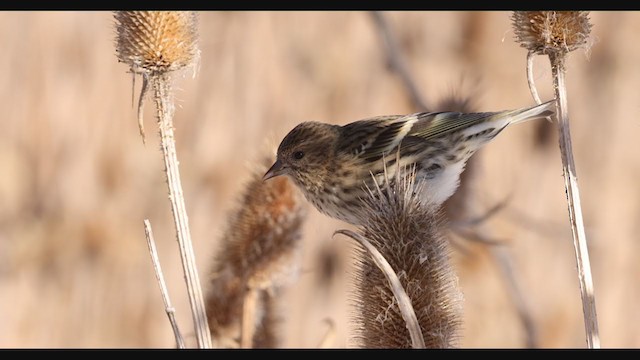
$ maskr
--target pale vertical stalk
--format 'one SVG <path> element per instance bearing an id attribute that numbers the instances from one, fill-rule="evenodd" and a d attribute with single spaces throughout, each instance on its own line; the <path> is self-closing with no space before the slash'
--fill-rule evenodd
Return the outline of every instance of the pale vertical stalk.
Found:
<path id="1" fill-rule="evenodd" d="M 166 285 L 159 260 L 151 226 L 149 220 L 145 218 L 144 225 L 145 233 L 154 269 L 156 278 L 158 282 L 165 307 L 165 311 L 172 327 L 176 341 L 177 347 L 181 349 L 185 348 L 184 340 L 179 330 L 175 317 L 175 309 L 171 303 Z"/>
<path id="2" fill-rule="evenodd" d="M 542 102 L 535 85 L 533 74 L 533 60 L 536 53 L 530 50 L 527 55 L 527 68 L 526 66 L 527 74 L 527 80 L 530 91 L 533 97 L 537 104 L 542 104 Z"/>
<path id="3" fill-rule="evenodd" d="M 160 129 L 161 143 L 165 167 L 165 172 L 169 189 L 169 197 L 176 229 L 183 269 L 191 307 L 197 341 L 199 348 L 211 348 L 211 340 L 205 308 L 189 229 L 188 220 L 182 189 L 175 143 L 173 124 L 172 120 L 174 108 L 170 95 L 170 80 L 168 75 L 164 74 L 151 75 L 151 80 L 156 104 L 158 123 Z"/>
<path id="4" fill-rule="evenodd" d="M 600 343 L 596 311 L 594 290 L 586 236 L 585 232 L 578 187 L 576 170 L 573 155 L 569 124 L 567 98 L 565 80 L 565 54 L 557 54 L 553 53 L 549 55 L 552 67 L 552 73 L 557 104 L 557 112 L 560 150 L 562 162 L 564 180 L 570 221 L 576 257 L 578 274 L 583 308 L 587 344 L 589 348 L 600 348 Z"/>
<path id="5" fill-rule="evenodd" d="M 373 263 L 377 266 L 384 275 L 395 298 L 402 317 L 405 322 L 406 326 L 411 338 L 412 348 L 417 349 L 422 349 L 426 348 L 423 335 L 413 307 L 412 302 L 401 283 L 397 275 L 391 266 L 381 253 L 365 238 L 359 234 L 349 230 L 338 230 L 334 233 L 347 236 L 355 240 L 365 249 Z"/>
<path id="6" fill-rule="evenodd" d="M 194 323 L 195 331 L 199 348 L 211 348 L 211 339 L 191 241 L 179 172 L 173 130 L 173 120 L 174 106 L 171 94 L 171 75 L 174 71 L 195 65 L 200 53 L 197 36 L 197 13 L 188 11 L 115 11 L 114 16 L 117 35 L 115 44 L 118 60 L 129 65 L 131 73 L 143 75 L 143 81 L 138 108 L 138 123 L 140 134 L 145 142 L 142 108 L 149 86 L 153 88 L 165 167 L 165 172 L 182 262 Z"/>
<path id="7" fill-rule="evenodd" d="M 525 332 L 525 346 L 528 348 L 537 348 L 538 340 L 537 330 L 527 302 L 527 298 L 521 288 L 517 278 L 512 259 L 507 250 L 501 245 L 489 245 L 488 249 L 503 276 L 507 290 L 516 310 Z"/>
<path id="8" fill-rule="evenodd" d="M 332 348 L 335 341 L 336 333 L 336 328 L 335 321 L 329 318 L 328 318 L 324 321 L 328 326 L 328 328 L 323 337 L 322 340 L 318 343 L 317 348 Z"/>
<path id="9" fill-rule="evenodd" d="M 527 64 L 526 68 L 527 74 L 527 81 L 529 89 L 534 99 L 537 104 L 542 104 L 542 101 L 538 93 L 537 88 L 535 84 L 533 72 L 533 60 L 535 55 L 535 51 L 529 51 L 527 55 Z M 551 122 L 552 120 L 550 116 L 545 118 Z"/>
<path id="10" fill-rule="evenodd" d="M 259 291 L 257 289 L 249 287 L 244 296 L 242 317 L 241 326 L 241 340 L 240 344 L 241 348 L 253 348 L 253 339 L 255 331 L 256 315 Z"/>
<path id="11" fill-rule="evenodd" d="M 575 251 L 585 325 L 587 344 L 589 348 L 600 348 L 593 284 L 579 194 L 575 164 L 573 157 L 570 134 L 565 79 L 565 64 L 567 53 L 580 48 L 588 49 L 591 26 L 588 11 L 515 11 L 512 17 L 516 39 L 522 47 L 528 49 L 527 76 L 532 95 L 537 98 L 532 73 L 532 54 L 548 55 L 551 64 L 554 90 L 556 98 L 556 113 L 559 136 L 559 143 L 570 223 Z"/>

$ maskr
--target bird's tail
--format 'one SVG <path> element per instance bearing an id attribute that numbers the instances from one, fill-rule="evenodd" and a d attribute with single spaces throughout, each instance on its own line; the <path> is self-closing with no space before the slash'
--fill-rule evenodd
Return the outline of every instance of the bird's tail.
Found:
<path id="1" fill-rule="evenodd" d="M 523 122 L 539 118 L 548 117 L 555 114 L 555 100 L 551 100 L 544 103 L 528 108 L 524 109 L 514 110 L 509 116 L 511 119 L 510 124 L 514 124 Z"/>

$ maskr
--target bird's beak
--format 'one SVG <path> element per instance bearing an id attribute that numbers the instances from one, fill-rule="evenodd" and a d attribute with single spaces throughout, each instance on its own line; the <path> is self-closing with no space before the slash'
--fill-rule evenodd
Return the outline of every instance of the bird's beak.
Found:
<path id="1" fill-rule="evenodd" d="M 283 175 L 287 169 L 287 167 L 283 166 L 282 162 L 278 159 L 277 159 L 273 165 L 271 167 L 265 174 L 263 177 L 263 181 L 265 181 L 271 178 L 281 175 Z"/>

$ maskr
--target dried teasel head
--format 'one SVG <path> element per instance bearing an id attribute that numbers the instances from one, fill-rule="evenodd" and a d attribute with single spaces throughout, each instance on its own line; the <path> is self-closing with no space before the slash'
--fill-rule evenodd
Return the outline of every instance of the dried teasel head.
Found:
<path id="1" fill-rule="evenodd" d="M 255 324 L 253 346 L 260 347 L 273 347 L 277 345 L 277 332 L 278 316 L 275 310 L 278 291 L 296 280 L 300 265 L 302 229 L 307 213 L 307 205 L 302 195 L 292 182 L 286 176 L 263 181 L 262 176 L 274 160 L 274 156 L 268 156 L 255 164 L 252 176 L 245 186 L 236 209 L 231 212 L 227 227 L 220 241 L 221 245 L 215 256 L 206 304 L 212 335 L 219 347 L 234 347 L 233 342 L 241 336 L 240 322 L 243 318 L 243 304 L 247 290 L 257 290 Z"/>
<path id="2" fill-rule="evenodd" d="M 589 39 L 591 27 L 588 11 L 514 11 L 512 17 L 513 25 L 516 37 L 516 41 L 523 47 L 537 54 L 550 54 L 567 53 L 579 48 L 588 48 L 590 44 Z"/>
<path id="3" fill-rule="evenodd" d="M 422 182 L 415 183 L 415 169 L 399 169 L 390 184 L 372 190 L 369 197 L 363 199 L 367 207 L 368 220 L 358 233 L 370 242 L 386 260 L 397 275 L 413 307 L 427 349 L 457 347 L 462 313 L 462 294 L 458 287 L 457 277 L 450 262 L 448 241 L 444 235 L 447 226 L 442 220 L 439 209 L 422 200 L 419 195 Z M 357 345 L 366 348 L 409 348 L 413 346 L 412 339 L 394 294 L 385 275 L 376 267 L 364 250 L 356 248 L 353 255 L 356 265 L 354 276 L 357 289 L 353 296 L 355 308 L 354 316 L 355 334 L 354 339 Z M 398 176 L 400 172 L 409 173 L 403 180 Z"/>
<path id="4" fill-rule="evenodd" d="M 116 11 L 114 15 L 115 19 L 117 36 L 116 41 L 116 50 L 119 61 L 129 64 L 134 73 L 162 73 L 180 69 L 195 63 L 199 55 L 197 40 L 197 13 L 190 11 Z"/>
<path id="5" fill-rule="evenodd" d="M 173 108 L 173 101 L 171 97 L 170 72 L 197 64 L 200 52 L 198 47 L 197 30 L 197 13 L 189 11 L 114 11 L 116 34 L 116 51 L 119 61 L 128 64 L 132 73 L 143 75 L 143 81 L 138 104 L 138 124 L 140 133 L 144 144 L 145 138 L 143 119 L 143 108 L 145 96 L 149 88 L 148 84 L 152 79 L 156 100 L 163 104 L 161 112 L 166 115 L 169 122 Z"/>

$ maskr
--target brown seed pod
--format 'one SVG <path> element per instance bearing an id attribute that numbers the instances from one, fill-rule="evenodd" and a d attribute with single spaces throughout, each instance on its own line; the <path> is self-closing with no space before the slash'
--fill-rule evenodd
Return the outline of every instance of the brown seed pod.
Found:
<path id="1" fill-rule="evenodd" d="M 377 249 L 395 272 L 411 302 L 427 348 L 443 348 L 454 347 L 458 340 L 461 317 L 461 303 L 462 295 L 458 287 L 456 275 L 449 261 L 449 244 L 443 233 L 446 229 L 438 209 L 421 202 L 414 182 L 397 180 L 388 187 L 372 190 L 370 197 L 364 200 L 367 204 L 369 220 L 358 232 Z M 355 277 L 357 288 L 354 298 L 355 308 L 356 342 L 364 348 L 409 348 L 413 346 L 411 337 L 395 296 L 386 277 L 374 264 L 364 250 L 357 248 L 354 254 L 357 266 Z"/>
<path id="2" fill-rule="evenodd" d="M 278 322 L 276 306 L 278 290 L 289 283 L 294 278 L 298 268 L 299 244 L 303 224 L 306 217 L 306 203 L 301 194 L 286 176 L 263 181 L 262 176 L 273 159 L 264 159 L 257 168 L 245 188 L 236 210 L 231 213 L 228 226 L 221 240 L 221 246 L 217 253 L 206 303 L 212 335 L 221 347 L 233 346 L 240 336 L 240 327 L 243 316 L 243 306 L 248 292 L 256 292 L 255 299 L 252 345 L 256 347 L 273 347 L 277 345 L 276 326 Z"/>
<path id="3" fill-rule="evenodd" d="M 589 46 L 588 40 L 590 35 L 591 25 L 589 21 L 589 11 L 514 11 L 512 17 L 513 25 L 516 37 L 516 41 L 523 47 L 537 54 L 548 54 L 556 52 L 560 52 L 567 53 L 576 49 Z"/>
<path id="4" fill-rule="evenodd" d="M 192 64 L 196 61 L 199 54 L 197 42 L 197 13 L 190 11 L 116 11 L 114 15 L 116 23 L 116 50 L 119 61 L 129 64 L 134 73 L 165 72 L 176 70 Z"/>

